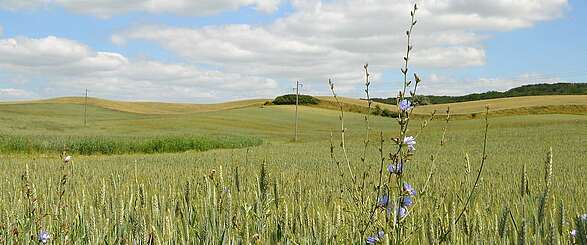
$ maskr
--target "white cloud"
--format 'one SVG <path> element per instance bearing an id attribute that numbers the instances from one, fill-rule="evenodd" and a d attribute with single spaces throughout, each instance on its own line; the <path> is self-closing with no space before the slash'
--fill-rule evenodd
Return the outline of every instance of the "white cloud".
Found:
<path id="1" fill-rule="evenodd" d="M 34 39 L 24 37 L 0 39 L 0 68 L 21 80 L 36 81 L 45 87 L 40 95 L 69 93 L 86 87 L 107 97 L 116 96 L 127 98 L 177 100 L 189 100 L 194 97 L 224 99 L 275 95 L 278 85 L 276 81 L 305 80 L 307 88 L 315 92 L 327 92 L 326 80 L 335 78 L 339 92 L 358 97 L 363 78 L 362 65 L 368 61 L 375 84 L 382 83 L 382 74 L 387 71 L 399 72 L 405 50 L 405 29 L 409 23 L 410 1 L 368 0 L 288 0 L 294 11 L 270 23 L 262 25 L 218 25 L 199 28 L 185 28 L 151 25 L 138 26 L 112 35 L 111 41 L 118 45 L 133 45 L 133 40 L 145 40 L 157 43 L 183 59 L 183 64 L 172 64 L 149 60 L 130 59 L 118 53 L 96 51 L 76 41 L 53 37 Z M 560 18 L 568 8 L 568 0 L 416 0 L 421 3 L 414 38 L 413 64 L 418 71 L 431 68 L 452 69 L 483 66 L 487 60 L 483 41 L 491 38 L 492 33 L 509 31 L 532 26 L 539 22 Z M 79 13 L 105 17 L 133 12 L 152 13 L 166 13 L 197 16 L 210 15 L 251 6 L 262 12 L 276 12 L 282 0 L 130 0 L 126 1 L 106 0 L 0 0 L 0 9 L 31 9 L 57 6 Z M 475 82 L 460 84 L 454 79 L 435 79 L 425 90 L 451 94 L 499 88 L 508 83 L 507 79 L 479 79 Z M 200 65 L 218 67 L 216 71 L 202 69 Z M 254 92 L 241 95 L 245 88 Z M 255 89 L 248 89 L 252 83 Z"/>
<path id="2" fill-rule="evenodd" d="M 420 94 L 445 95 L 455 96 L 473 93 L 481 93 L 489 91 L 498 91 L 503 92 L 515 87 L 518 87 L 523 85 L 539 83 L 546 83 L 565 82 L 560 78 L 555 76 L 540 74 L 526 74 L 516 77 L 504 77 L 469 79 L 457 78 L 435 74 L 431 74 L 423 79 L 426 81 L 419 87 Z"/>
<path id="3" fill-rule="evenodd" d="M 21 89 L 9 88 L 0 88 L 0 98 L 5 99 L 18 99 L 27 98 L 31 96 L 32 94 L 29 92 Z"/>
<path id="4" fill-rule="evenodd" d="M 39 66 L 52 65 L 50 66 L 78 61 L 88 56 L 90 52 L 87 47 L 78 43 L 68 40 L 57 38 L 53 36 L 41 39 L 17 38 L 4 39 L 0 40 L 0 62 L 8 62 L 14 65 L 29 66 L 35 67 Z"/>
<path id="5" fill-rule="evenodd" d="M 18 10 L 27 9 L 33 9 L 46 7 L 48 3 L 52 1 L 53 0 L 0 0 L 0 9 L 5 9 L 14 11 Z"/>
<path id="6" fill-rule="evenodd" d="M 372 73 L 379 74 L 390 69 L 399 70 L 405 50 L 405 29 L 409 23 L 409 10 L 412 6 L 408 1 L 371 0 L 367 1 L 353 0 L 325 1 L 313 0 L 290 0 L 295 10 L 289 15 L 278 19 L 273 23 L 261 26 L 239 25 L 211 26 L 200 28 L 180 28 L 164 26 L 141 26 L 113 35 L 112 40 L 116 43 L 130 45 L 133 39 L 154 41 L 190 62 L 218 66 L 229 72 L 282 79 L 325 83 L 329 77 L 334 76 L 347 87 L 358 86 L 362 81 L 362 65 L 369 61 Z M 485 50 L 482 41 L 491 37 L 489 33 L 505 31 L 532 26 L 538 22 L 558 18 L 564 14 L 568 6 L 567 0 L 522 0 L 518 1 L 504 0 L 483 0 L 475 1 L 449 0 L 422 1 L 418 15 L 419 22 L 414 33 L 415 51 L 412 64 L 420 69 L 433 68 L 457 68 L 483 66 L 486 61 Z"/>
<path id="7" fill-rule="evenodd" d="M 481 0 L 473 1 L 451 0 L 436 0 L 438 1 L 425 2 L 423 5 L 430 8 L 432 13 L 449 13 L 449 15 L 439 15 L 437 19 L 440 23 L 449 23 L 455 26 L 468 26 L 471 28 L 494 30 L 509 30 L 533 25 L 535 22 L 540 21 L 550 20 L 554 18 L 561 17 L 568 6 L 567 0 Z"/>
<path id="8" fill-rule="evenodd" d="M 230 25 L 221 27 L 213 27 L 198 29 L 155 27 L 144 27 L 122 34 L 113 36 L 114 40 L 143 39 L 159 42 L 166 48 L 194 63 L 204 63 L 219 66 L 230 72 L 275 78 L 281 80 L 293 80 L 300 79 L 312 82 L 320 82 L 324 84 L 327 79 L 333 77 L 340 83 L 355 85 L 362 80 L 362 65 L 366 62 L 370 62 L 374 75 L 380 75 L 386 67 L 400 67 L 403 45 L 399 42 L 391 47 L 386 47 L 391 37 L 371 37 L 363 39 L 323 39 L 302 37 L 284 33 L 275 32 L 269 29 L 244 25 Z M 429 67 L 462 67 L 483 65 L 485 61 L 485 53 L 483 49 L 476 47 L 448 46 L 429 46 L 417 52 L 413 64 Z M 381 51 L 376 50 L 379 46 Z"/>
<path id="9" fill-rule="evenodd" d="M 226 11 L 237 10 L 243 7 L 251 6 L 260 11 L 269 13 L 277 10 L 281 0 L 126 0 L 122 1 L 118 0 L 90 0 L 92 1 L 82 0 L 0 0 L 0 8 L 9 10 L 32 9 L 53 6 L 59 6 L 77 13 L 83 13 L 105 18 L 120 14 L 131 12 L 166 13 L 171 13 L 196 16 L 211 15 Z"/>
<path id="10" fill-rule="evenodd" d="M 88 47 L 75 41 L 50 36 L 45 38 L 36 39 L 30 38 L 0 39 L 0 66 L 3 72 L 21 78 L 25 77 L 31 83 L 36 82 L 39 86 L 39 96 L 59 96 L 77 94 L 85 88 L 89 88 L 95 96 L 124 99 L 190 101 L 204 101 L 235 98 L 263 97 L 272 94 L 277 87 L 277 82 L 271 79 L 253 76 L 205 70 L 191 65 L 181 64 L 171 64 L 148 60 L 130 60 L 119 53 L 99 52 L 94 51 Z M 253 83 L 258 89 L 248 93 L 241 93 Z M 12 90 L 2 92 L 16 94 L 22 91 Z"/>

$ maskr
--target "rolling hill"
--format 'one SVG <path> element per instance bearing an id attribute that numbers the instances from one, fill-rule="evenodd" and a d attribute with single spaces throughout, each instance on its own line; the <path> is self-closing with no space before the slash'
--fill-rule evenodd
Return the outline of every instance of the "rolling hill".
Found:
<path id="1" fill-rule="evenodd" d="M 435 110 L 442 115 L 450 105 L 452 115 L 463 115 L 470 116 L 470 115 L 484 112 L 487 105 L 493 113 L 500 115 L 533 114 L 587 114 L 587 95 L 555 95 L 553 96 L 530 96 L 506 98 L 484 100 L 454 103 L 427 105 L 416 107 L 414 113 L 422 115 L 429 114 Z M 348 98 L 341 98 L 341 101 L 350 108 L 355 107 L 364 109 L 367 105 L 367 101 L 358 99 Z M 319 106 L 326 108 L 337 108 L 333 106 L 334 98 L 330 97 L 318 97 L 322 102 Z M 393 111 L 397 111 L 397 106 L 382 103 L 374 102 L 372 106 L 376 106 Z"/>
<path id="2" fill-rule="evenodd" d="M 295 105 L 264 105 L 265 100 L 250 100 L 208 105 L 143 102 L 123 102 L 90 98 L 87 108 L 87 126 L 84 126 L 84 99 L 71 97 L 37 101 L 0 103 L 0 148 L 27 150 L 34 146 L 55 148 L 70 143 L 100 145 L 107 150 L 112 147 L 113 142 L 126 142 L 129 148 L 135 147 L 134 142 L 147 142 L 165 139 L 177 144 L 185 144 L 186 140 L 203 141 L 207 144 L 232 146 L 259 139 L 268 144 L 290 142 L 293 136 Z M 584 122 L 587 114 L 587 95 L 581 96 L 539 96 L 511 98 L 418 107 L 415 112 L 419 113 L 415 123 L 420 124 L 422 117 L 434 110 L 443 110 L 450 105 L 455 116 L 459 118 L 479 118 L 487 103 L 492 109 L 492 115 L 501 116 L 492 123 L 497 127 L 510 127 L 517 124 L 537 126 L 551 124 Z M 317 105 L 299 107 L 299 126 L 300 138 L 304 142 L 327 141 L 340 125 L 338 108 L 332 97 L 318 97 L 322 101 Z M 340 98 L 346 111 L 359 113 L 345 113 L 345 127 L 349 127 L 348 138 L 353 139 L 364 137 L 365 118 L 363 113 L 367 112 L 366 101 L 349 98 Z M 383 131 L 390 135 L 389 127 L 395 125 L 392 117 L 371 116 L 369 120 L 370 127 L 374 132 Z M 464 130 L 478 124 L 475 120 L 457 120 L 453 122 Z M 379 106 L 388 110 L 395 110 L 395 106 L 375 103 L 372 107 Z M 443 123 L 435 122 L 432 126 L 437 132 Z"/>
<path id="3" fill-rule="evenodd" d="M 567 107 L 575 107 L 577 111 L 574 111 L 578 114 L 583 114 L 587 113 L 587 95 L 555 95 L 553 96 L 530 96 L 506 98 L 484 100 L 464 102 L 443 104 L 429 105 L 417 107 L 415 110 L 416 113 L 429 113 L 435 110 L 444 111 L 449 105 L 453 114 L 465 114 L 484 112 L 487 105 L 491 111 L 509 111 L 513 113 L 518 110 L 522 115 L 524 111 L 537 110 L 541 108 L 548 109 L 555 114 L 559 108 L 561 113 L 568 114 Z"/>
<path id="4" fill-rule="evenodd" d="M 493 99 L 453 103 L 418 106 L 413 112 L 418 115 L 426 115 L 436 110 L 438 114 L 443 114 L 450 105 L 452 115 L 469 116 L 484 112 L 487 105 L 493 113 L 499 115 L 534 114 L 587 114 L 587 95 L 549 95 L 547 96 L 529 96 Z M 270 99 L 260 99 L 244 100 L 213 104 L 164 103 L 160 102 L 134 102 L 118 101 L 95 98 L 88 98 L 88 105 L 109 110 L 145 115 L 174 115 L 232 110 L 241 108 L 262 107 Z M 62 97 L 53 99 L 30 101 L 8 102 L 0 103 L 6 109 L 8 105 L 83 105 L 85 102 L 83 97 Z M 338 97 L 345 111 L 360 113 L 368 112 L 367 101 L 360 99 L 344 97 Z M 310 107 L 331 110 L 340 110 L 332 96 L 316 96 L 321 101 L 316 105 L 307 105 Z M 397 111 L 397 106 L 377 102 L 373 102 L 371 111 L 376 107 L 393 112 Z M 274 105 L 265 107 L 274 107 Z"/>
<path id="5" fill-rule="evenodd" d="M 460 96 L 448 96 L 426 95 L 418 95 L 417 100 L 422 104 L 441 104 L 462 102 L 483 100 L 514 97 L 529 96 L 565 95 L 587 95 L 587 83 L 557 83 L 553 84 L 531 84 L 513 88 L 503 92 L 495 91 L 490 91 L 482 93 L 476 93 Z M 373 98 L 373 101 L 389 104 L 396 104 L 395 98 Z"/>
<path id="6" fill-rule="evenodd" d="M 133 102 L 109 100 L 89 97 L 88 100 L 88 105 L 92 105 L 98 107 L 117 111 L 141 114 L 177 114 L 192 113 L 214 111 L 240 108 L 263 105 L 266 100 L 262 99 L 256 99 L 235 101 L 213 104 L 199 104 L 177 103 L 153 102 Z M 61 97 L 51 99 L 30 101 L 8 102 L 0 103 L 0 104 L 69 104 L 82 105 L 86 102 L 83 97 Z"/>

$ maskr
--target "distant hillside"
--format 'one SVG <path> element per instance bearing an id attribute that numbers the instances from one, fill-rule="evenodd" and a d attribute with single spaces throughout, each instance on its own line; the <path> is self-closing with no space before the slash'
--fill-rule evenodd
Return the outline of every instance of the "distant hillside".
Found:
<path id="1" fill-rule="evenodd" d="M 437 115 L 444 115 L 447 108 L 449 105 L 452 116 L 460 116 L 473 117 L 473 115 L 480 115 L 484 112 L 487 105 L 489 106 L 492 114 L 497 114 L 502 116 L 511 115 L 540 114 L 568 114 L 587 115 L 587 94 L 583 95 L 558 95 L 524 96 L 493 99 L 472 101 L 443 104 L 425 105 L 416 107 L 414 111 L 415 115 L 423 115 L 427 116 L 435 110 Z M 364 113 L 367 111 L 367 101 L 351 98 L 339 98 L 343 104 L 345 111 Z M 334 98 L 326 96 L 319 96 L 320 104 L 315 107 L 335 110 L 339 108 L 334 103 Z M 397 106 L 374 102 L 371 109 L 371 114 L 376 111 L 376 106 L 393 114 L 397 112 Z"/>
<path id="2" fill-rule="evenodd" d="M 262 99 L 255 99 L 234 101 L 212 104 L 198 104 L 178 103 L 156 102 L 139 102 L 119 101 L 96 98 L 89 97 L 87 103 L 90 105 L 117 111 L 134 113 L 139 114 L 155 114 L 159 115 L 168 114 L 179 114 L 217 111 L 226 110 L 249 107 L 257 107 L 262 105 L 268 100 Z M 82 105 L 86 102 L 83 97 L 62 97 L 58 98 L 30 101 L 6 102 L 0 102 L 0 105 L 7 104 L 75 104 Z"/>
<path id="3" fill-rule="evenodd" d="M 422 105 L 431 104 L 440 104 L 462 102 L 473 101 L 502 98 L 526 96 L 557 95 L 587 95 L 587 83 L 557 83 L 555 84 L 538 84 L 526 85 L 514 88 L 504 92 L 492 91 L 481 93 L 477 93 L 460 96 L 445 96 L 423 95 L 417 97 L 417 102 Z M 373 101 L 389 104 L 396 104 L 395 98 L 373 98 Z"/>
<path id="4" fill-rule="evenodd" d="M 584 92 L 580 95 L 548 95 L 526 96 L 513 96 L 513 94 L 529 94 L 528 87 L 536 94 L 547 92 L 552 93 L 562 93 L 552 88 L 554 86 L 532 85 L 513 89 L 503 93 L 494 92 L 509 95 L 508 98 L 482 99 L 470 101 L 450 103 L 451 114 L 469 117 L 473 117 L 484 111 L 487 104 L 493 114 L 506 115 L 535 114 L 568 114 L 587 115 L 587 93 Z M 198 104 L 151 102 L 135 102 L 110 100 L 88 97 L 87 104 L 93 107 L 102 108 L 112 111 L 132 113 L 136 116 L 159 115 L 171 115 L 175 116 L 187 114 L 228 111 L 233 112 L 242 111 L 234 109 L 255 108 L 294 108 L 287 103 L 293 103 L 290 98 L 285 105 L 277 105 L 266 99 L 256 99 L 227 102 L 215 104 Z M 341 105 L 344 111 L 365 114 L 370 114 L 388 117 L 397 117 L 397 106 L 378 102 L 373 102 L 370 109 L 367 101 L 356 98 L 338 97 L 340 104 L 331 96 L 316 96 L 317 104 L 307 103 L 305 108 L 311 107 L 316 109 L 339 110 Z M 30 101 L 0 102 L 0 111 L 8 112 L 12 105 L 20 109 L 14 112 L 18 114 L 29 114 L 33 115 L 45 113 L 46 107 L 50 108 L 63 105 L 71 105 L 76 106 L 85 104 L 85 99 L 81 97 L 63 97 L 50 99 Z M 434 104 L 417 106 L 414 113 L 423 116 L 427 116 L 435 110 L 438 116 L 447 110 L 448 104 Z M 585 84 L 575 84 L 581 89 L 585 90 Z M 22 112 L 21 108 L 27 108 L 31 110 Z M 64 113 L 73 113 L 73 111 L 64 111 Z M 485 95 L 490 93 L 478 94 Z"/>

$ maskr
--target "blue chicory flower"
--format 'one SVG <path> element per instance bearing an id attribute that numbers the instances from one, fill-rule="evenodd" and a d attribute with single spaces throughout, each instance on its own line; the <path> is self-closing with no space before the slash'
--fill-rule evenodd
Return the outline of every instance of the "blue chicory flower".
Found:
<path id="1" fill-rule="evenodd" d="M 413 188 L 411 184 L 407 183 L 404 182 L 403 186 L 403 190 L 409 194 L 409 195 L 414 196 L 417 194 L 416 190 Z"/>
<path id="2" fill-rule="evenodd" d="M 384 207 L 388 206 L 389 200 L 389 198 L 387 194 L 385 194 L 379 198 L 378 201 L 377 206 L 380 207 Z"/>
<path id="3" fill-rule="evenodd" d="M 379 238 L 374 236 L 371 236 L 367 238 L 367 244 L 376 244 L 379 240 Z"/>
<path id="4" fill-rule="evenodd" d="M 408 146 L 408 151 L 414 151 L 415 149 L 416 141 L 414 137 L 412 136 L 408 136 L 403 139 L 403 143 Z"/>
<path id="5" fill-rule="evenodd" d="M 408 212 L 407 208 L 403 207 L 398 207 L 400 208 L 396 209 L 397 211 L 397 216 L 400 220 L 401 219 L 405 218 L 408 214 Z"/>
<path id="6" fill-rule="evenodd" d="M 409 196 L 403 196 L 405 197 L 401 197 L 401 206 L 404 207 L 409 207 L 413 205 L 413 199 Z"/>
<path id="7" fill-rule="evenodd" d="M 393 164 L 389 164 L 387 167 L 388 172 L 394 174 L 395 172 L 395 165 Z"/>
<path id="8" fill-rule="evenodd" d="M 51 238 L 50 234 L 46 231 L 45 232 L 44 230 L 39 233 L 38 238 L 39 242 L 44 243 L 42 244 L 46 244 Z"/>
<path id="9" fill-rule="evenodd" d="M 397 163 L 397 165 L 391 164 L 388 165 L 387 169 L 389 173 L 394 174 L 400 175 L 403 171 L 403 165 L 400 161 L 400 163 Z"/>
<path id="10" fill-rule="evenodd" d="M 367 238 L 367 244 L 375 244 L 379 242 L 383 239 L 385 235 L 384 231 L 379 231 L 378 233 L 374 235 Z"/>
<path id="11" fill-rule="evenodd" d="M 582 214 L 581 216 L 580 214 L 580 219 L 585 222 L 587 222 L 587 214 Z"/>
<path id="12" fill-rule="evenodd" d="M 573 230 L 570 232 L 570 236 L 575 237 L 576 237 L 577 234 L 577 230 Z"/>
<path id="13" fill-rule="evenodd" d="M 410 101 L 406 99 L 403 100 L 399 103 L 399 107 L 401 111 L 406 111 L 412 108 L 412 105 Z"/>

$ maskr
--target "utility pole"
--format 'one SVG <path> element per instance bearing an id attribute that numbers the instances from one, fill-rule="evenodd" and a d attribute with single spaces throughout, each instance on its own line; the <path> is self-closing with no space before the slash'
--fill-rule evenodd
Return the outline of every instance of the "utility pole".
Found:
<path id="1" fill-rule="evenodd" d="M 84 112 L 84 127 L 88 126 L 87 125 L 87 110 L 88 94 L 88 89 L 86 89 L 85 91 L 85 95 Z"/>
<path id="2" fill-rule="evenodd" d="M 294 142 L 297 142 L 298 138 L 298 114 L 299 96 L 299 88 L 302 87 L 303 87 L 303 85 L 300 81 L 296 81 L 296 89 L 295 87 L 296 94 L 296 98 L 295 117 L 295 127 Z"/>

